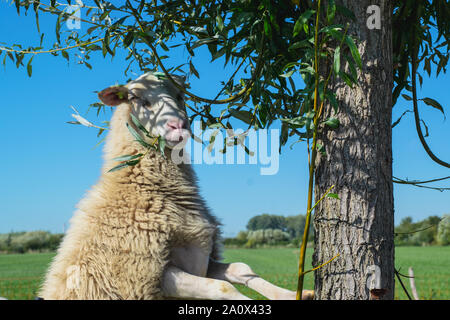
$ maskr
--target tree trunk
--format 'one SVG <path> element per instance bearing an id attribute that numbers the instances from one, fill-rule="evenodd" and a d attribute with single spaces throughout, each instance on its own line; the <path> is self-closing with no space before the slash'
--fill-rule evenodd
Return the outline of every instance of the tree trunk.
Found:
<path id="1" fill-rule="evenodd" d="M 317 161 L 315 196 L 318 200 L 331 185 L 335 185 L 334 192 L 339 195 L 340 200 L 326 198 L 315 210 L 314 224 L 316 232 L 315 241 L 314 265 L 320 265 L 340 253 L 338 258 L 315 272 L 315 283 L 316 299 L 394 299 L 394 222 L 392 168 L 391 118 L 393 74 L 391 24 L 392 7 L 389 0 L 379 0 L 377 4 L 370 0 L 342 0 L 336 2 L 350 9 L 356 16 L 357 22 L 350 25 L 349 34 L 357 37 L 363 67 L 358 73 L 358 85 L 350 88 L 340 79 L 334 79 L 328 89 L 336 93 L 340 111 L 336 115 L 329 105 L 326 109 L 325 117 L 334 116 L 341 120 L 339 129 L 322 131 L 319 142 L 326 147 L 326 155 L 319 155 Z M 367 20 L 371 14 L 365 12 L 371 4 L 379 5 L 381 18 L 381 29 L 368 29 Z"/>

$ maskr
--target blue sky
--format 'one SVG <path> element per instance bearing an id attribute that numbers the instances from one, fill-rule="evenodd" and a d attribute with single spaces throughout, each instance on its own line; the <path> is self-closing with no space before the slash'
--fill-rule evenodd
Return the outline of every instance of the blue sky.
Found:
<path id="1" fill-rule="evenodd" d="M 0 169 L 0 232 L 42 229 L 61 233 L 73 213 L 76 204 L 99 177 L 102 160 L 102 149 L 94 147 L 97 142 L 96 130 L 65 123 L 72 120 L 70 105 L 75 106 L 83 115 L 89 104 L 98 101 L 95 92 L 115 83 L 123 83 L 128 78 L 122 73 L 126 66 L 120 55 L 113 59 L 104 59 L 100 55 L 92 59 L 93 71 L 73 62 L 69 64 L 62 58 L 49 55 L 39 55 L 34 58 L 32 78 L 28 78 L 25 67 L 18 69 L 11 63 L 0 67 L 1 116 L 0 121 L 1 152 Z M 307 192 L 307 168 L 305 144 L 297 144 L 292 151 L 286 146 L 281 154 L 278 174 L 270 176 L 260 176 L 260 167 L 256 165 L 194 165 L 199 178 L 201 191 L 209 205 L 222 222 L 225 236 L 231 236 L 244 229 L 247 222 L 252 216 L 263 213 L 293 215 L 305 212 Z M 450 170 L 439 166 L 430 160 L 420 145 L 415 129 L 412 115 L 408 114 L 393 131 L 394 165 L 394 175 L 401 178 L 426 179 L 450 175 Z M 416 221 L 431 215 L 450 213 L 450 191 L 442 192 L 394 184 L 395 212 L 396 223 L 406 216 L 412 216 Z M 17 17 L 15 7 L 0 1 L 0 42 L 13 43 L 38 44 L 39 38 L 32 13 L 27 17 Z M 190 78 L 192 91 L 202 96 L 213 97 L 220 88 L 220 83 L 230 71 L 221 62 L 210 64 L 207 55 L 200 55 L 193 59 L 202 79 Z M 450 161 L 450 119 L 444 121 L 442 113 L 423 104 L 420 112 L 430 128 L 429 144 L 440 158 Z M 446 74 L 436 79 L 426 79 L 419 93 L 419 97 L 432 97 L 439 101 L 450 115 L 450 75 Z M 40 18 L 41 30 L 49 34 L 48 45 L 54 33 L 54 19 Z M 412 108 L 407 101 L 399 100 L 392 117 L 396 119 L 404 110 Z M 185 56 L 177 54 L 172 61 L 181 64 Z M 87 118 L 97 121 L 93 111 Z M 446 182 L 438 185 L 449 187 L 450 183 Z"/>

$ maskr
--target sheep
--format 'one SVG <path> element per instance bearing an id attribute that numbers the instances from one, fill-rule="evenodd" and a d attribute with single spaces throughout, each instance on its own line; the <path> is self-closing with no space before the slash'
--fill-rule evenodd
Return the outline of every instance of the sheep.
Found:
<path id="1" fill-rule="evenodd" d="M 116 107 L 110 123 L 110 128 L 104 148 L 104 164 L 100 180 L 78 204 L 78 208 L 70 222 L 70 226 L 47 273 L 38 295 L 44 299 L 159 299 L 174 298 L 207 299 L 249 299 L 234 288 L 233 283 L 244 284 L 271 299 L 294 299 L 296 293 L 276 286 L 259 277 L 246 264 L 240 263 L 225 264 L 220 262 L 222 258 L 220 223 L 212 213 L 199 193 L 196 176 L 190 165 L 185 163 L 175 164 L 170 158 L 170 150 L 190 137 L 190 127 L 184 103 L 184 95 L 170 80 L 157 74 L 147 73 L 123 86 L 112 86 L 97 93 L 103 104 Z M 163 136 L 167 142 L 164 154 L 155 150 L 147 151 L 126 126 L 137 127 L 130 119 L 132 113 L 152 136 Z M 146 154 L 139 163 L 113 172 L 109 172 L 117 163 L 117 156 Z M 177 83 L 184 86 L 184 78 L 173 76 Z M 305 290 L 304 297 L 311 297 L 311 292 Z"/>

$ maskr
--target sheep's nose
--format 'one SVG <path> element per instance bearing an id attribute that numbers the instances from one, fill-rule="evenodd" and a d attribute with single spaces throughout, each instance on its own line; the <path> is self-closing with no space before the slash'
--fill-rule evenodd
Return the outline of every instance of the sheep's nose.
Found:
<path id="1" fill-rule="evenodd" d="M 173 130 L 182 129 L 188 129 L 188 122 L 187 120 L 173 119 L 168 121 L 167 120 L 166 126 L 171 129 Z"/>

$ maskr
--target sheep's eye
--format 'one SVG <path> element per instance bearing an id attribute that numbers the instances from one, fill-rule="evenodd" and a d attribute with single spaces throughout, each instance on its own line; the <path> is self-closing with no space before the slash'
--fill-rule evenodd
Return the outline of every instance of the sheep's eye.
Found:
<path id="1" fill-rule="evenodd" d="M 176 98 L 177 100 L 181 102 L 182 100 L 183 102 L 183 96 L 180 94 L 178 94 Z"/>

